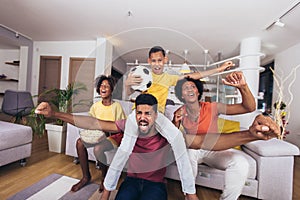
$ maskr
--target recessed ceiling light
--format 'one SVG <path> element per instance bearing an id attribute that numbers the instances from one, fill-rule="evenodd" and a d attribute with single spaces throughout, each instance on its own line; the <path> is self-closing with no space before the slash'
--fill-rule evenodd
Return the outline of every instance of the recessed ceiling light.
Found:
<path id="1" fill-rule="evenodd" d="M 286 25 L 284 23 L 280 21 L 280 19 L 278 19 L 277 21 L 276 19 L 275 25 L 280 27 L 284 27 Z"/>

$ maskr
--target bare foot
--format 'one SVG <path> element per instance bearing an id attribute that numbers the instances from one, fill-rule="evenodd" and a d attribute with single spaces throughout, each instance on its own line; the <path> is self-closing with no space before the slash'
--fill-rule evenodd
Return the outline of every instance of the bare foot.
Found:
<path id="1" fill-rule="evenodd" d="M 100 192 L 98 193 L 102 193 L 104 189 L 103 181 L 101 181 L 99 187 L 98 191 Z"/>
<path id="2" fill-rule="evenodd" d="M 83 177 L 78 183 L 72 186 L 71 190 L 72 192 L 76 192 L 89 183 L 91 179 L 91 177 Z"/>

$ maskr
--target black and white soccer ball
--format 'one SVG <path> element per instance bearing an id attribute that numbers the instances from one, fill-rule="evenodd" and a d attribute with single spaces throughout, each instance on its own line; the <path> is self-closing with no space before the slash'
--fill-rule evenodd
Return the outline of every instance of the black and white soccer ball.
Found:
<path id="1" fill-rule="evenodd" d="M 152 84 L 152 75 L 151 70 L 144 66 L 139 65 L 139 66 L 134 67 L 129 71 L 133 72 L 133 75 L 140 75 L 143 80 L 141 84 L 139 85 L 131 86 L 133 90 L 144 91 L 146 91 Z"/>

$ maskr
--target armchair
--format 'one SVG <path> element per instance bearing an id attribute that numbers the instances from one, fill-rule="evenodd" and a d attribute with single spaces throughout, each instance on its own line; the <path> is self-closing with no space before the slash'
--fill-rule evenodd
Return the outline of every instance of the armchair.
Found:
<path id="1" fill-rule="evenodd" d="M 23 121 L 23 116 L 29 115 L 31 111 L 34 106 L 31 93 L 26 91 L 20 91 L 6 90 L 4 94 L 2 106 L 2 112 L 13 117 L 11 121 L 19 123 Z"/>

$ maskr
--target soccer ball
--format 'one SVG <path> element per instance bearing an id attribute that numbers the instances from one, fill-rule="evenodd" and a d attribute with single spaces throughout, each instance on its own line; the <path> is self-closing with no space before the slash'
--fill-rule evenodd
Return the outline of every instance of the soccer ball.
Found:
<path id="1" fill-rule="evenodd" d="M 129 71 L 133 72 L 133 75 L 140 75 L 143 80 L 141 84 L 139 85 L 137 85 L 131 86 L 133 90 L 145 91 L 146 90 L 152 85 L 152 74 L 150 70 L 147 67 L 139 65 L 139 66 L 134 67 Z"/>

